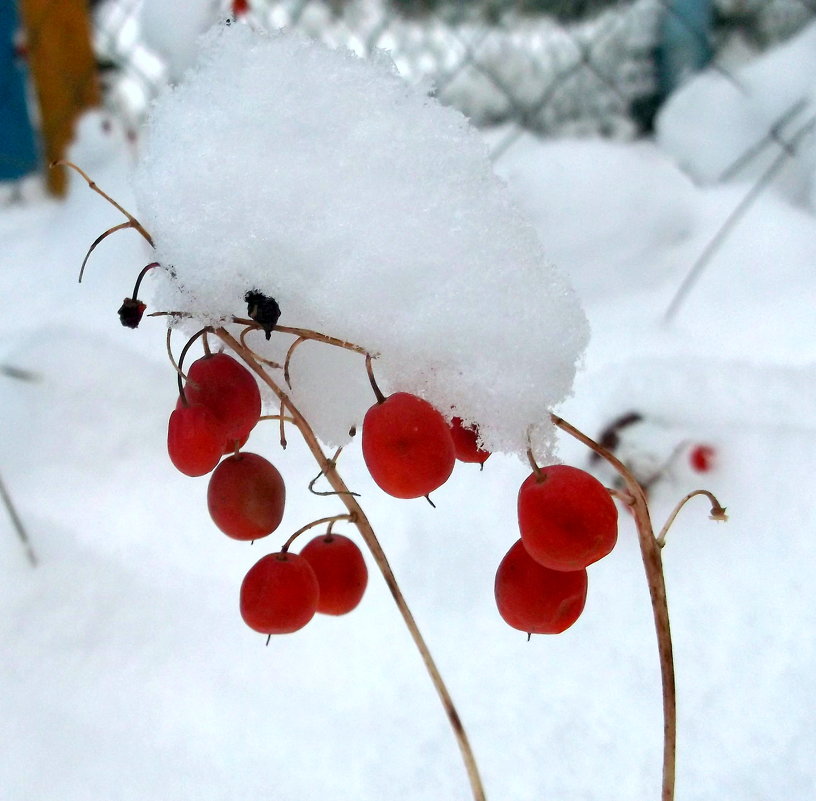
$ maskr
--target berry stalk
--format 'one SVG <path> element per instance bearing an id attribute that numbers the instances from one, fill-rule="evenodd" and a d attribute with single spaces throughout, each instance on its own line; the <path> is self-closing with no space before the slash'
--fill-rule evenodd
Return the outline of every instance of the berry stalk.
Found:
<path id="1" fill-rule="evenodd" d="M 673 651 L 666 591 L 660 544 L 655 536 L 644 490 L 624 464 L 608 450 L 594 441 L 563 419 L 553 414 L 551 418 L 554 425 L 574 437 L 611 464 L 624 480 L 636 525 L 641 553 L 649 589 L 658 644 L 662 686 L 664 727 L 663 770 L 661 801 L 673 801 L 675 790 L 677 733 L 676 689 Z"/>
<path id="2" fill-rule="evenodd" d="M 474 801 L 486 801 L 486 797 L 472 749 L 461 719 L 435 662 L 399 586 L 383 549 L 364 511 L 337 471 L 335 462 L 327 457 L 309 424 L 286 393 L 273 381 L 250 349 L 223 328 L 218 328 L 213 332 L 243 360 L 250 369 L 272 390 L 293 420 L 318 464 L 323 474 L 339 498 L 346 507 L 384 578 L 439 697 L 458 744 L 468 776 Z"/>

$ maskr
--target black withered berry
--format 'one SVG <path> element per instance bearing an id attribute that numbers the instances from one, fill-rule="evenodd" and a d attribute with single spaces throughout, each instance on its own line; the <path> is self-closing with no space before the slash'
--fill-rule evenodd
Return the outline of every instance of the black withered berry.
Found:
<path id="1" fill-rule="evenodd" d="M 255 289 L 246 292 L 244 300 L 247 302 L 248 316 L 257 323 L 258 323 L 265 333 L 266 339 L 269 340 L 272 332 L 280 317 L 281 311 L 279 306 L 275 299 L 268 296 Z"/>

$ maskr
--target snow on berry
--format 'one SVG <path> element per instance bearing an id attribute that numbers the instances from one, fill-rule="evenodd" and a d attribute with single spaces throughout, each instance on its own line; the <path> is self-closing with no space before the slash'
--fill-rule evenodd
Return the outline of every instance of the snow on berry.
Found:
<path id="1" fill-rule="evenodd" d="M 157 297 L 158 307 L 190 312 L 199 326 L 245 310 L 244 293 L 254 289 L 276 299 L 282 311 L 281 324 L 315 329 L 355 343 L 378 355 L 377 374 L 387 392 L 406 391 L 425 398 L 450 419 L 453 407 L 466 425 L 478 424 L 482 445 L 490 451 L 526 452 L 529 425 L 536 455 L 549 456 L 553 430 L 547 414 L 570 393 L 576 366 L 588 338 L 587 321 L 567 280 L 547 261 L 536 232 L 511 199 L 505 184 L 493 173 L 485 145 L 465 117 L 400 79 L 386 55 L 369 62 L 292 34 L 266 34 L 237 23 L 213 29 L 202 39 L 200 60 L 180 84 L 164 92 L 152 110 L 134 179 L 140 219 L 153 236 L 165 279 Z M 297 354 L 293 361 L 294 394 L 322 438 L 333 445 L 346 442 L 349 420 L 360 422 L 367 406 L 341 383 L 331 387 L 297 386 Z M 336 352 L 325 346 L 321 354 L 329 375 Z"/>

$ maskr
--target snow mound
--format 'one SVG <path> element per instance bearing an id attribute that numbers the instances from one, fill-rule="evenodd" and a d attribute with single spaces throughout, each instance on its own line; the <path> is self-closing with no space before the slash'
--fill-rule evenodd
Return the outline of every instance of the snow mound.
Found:
<path id="1" fill-rule="evenodd" d="M 376 374 L 385 391 L 413 391 L 445 412 L 479 424 L 484 444 L 492 450 L 524 453 L 530 424 L 535 452 L 549 456 L 552 434 L 547 412 L 569 395 L 577 363 L 588 338 L 588 325 L 571 286 L 547 261 L 536 231 L 513 202 L 504 183 L 493 174 L 483 140 L 459 112 L 445 108 L 402 80 L 386 57 L 370 62 L 292 34 L 262 34 L 243 25 L 217 26 L 203 39 L 201 60 L 180 85 L 166 92 L 153 108 L 134 182 L 141 220 L 155 239 L 157 259 L 167 268 L 158 299 L 160 307 L 188 312 L 204 324 L 245 312 L 244 292 L 254 288 L 277 299 L 282 310 L 281 325 L 306 327 L 356 343 L 378 355 Z M 304 382 L 299 391 L 320 437 L 334 445 L 346 441 L 349 423 L 360 421 L 365 410 L 359 391 L 335 380 Z M 323 345 L 326 373 L 336 351 Z"/>
<path id="2" fill-rule="evenodd" d="M 758 180 L 789 146 L 794 151 L 773 182 L 778 191 L 792 201 L 816 209 L 816 151 L 811 134 L 816 107 L 816 23 L 812 23 L 789 41 L 774 48 L 729 76 L 711 69 L 700 74 L 674 93 L 661 110 L 656 121 L 657 142 L 698 182 L 711 183 L 726 180 L 753 182 Z"/>

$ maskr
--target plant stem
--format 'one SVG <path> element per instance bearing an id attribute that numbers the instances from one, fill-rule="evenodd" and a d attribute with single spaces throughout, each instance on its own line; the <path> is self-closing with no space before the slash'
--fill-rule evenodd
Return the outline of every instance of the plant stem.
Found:
<path id="1" fill-rule="evenodd" d="M 273 391 L 294 421 L 324 475 L 336 493 L 338 498 L 346 507 L 383 576 L 440 699 L 458 744 L 468 776 L 474 801 L 485 801 L 485 794 L 474 755 L 460 717 L 434 660 L 403 595 L 380 543 L 365 513 L 337 471 L 335 463 L 325 455 L 310 425 L 287 395 L 269 376 L 252 351 L 223 328 L 218 328 L 213 332 L 246 362 L 248 367 Z"/>
<path id="2" fill-rule="evenodd" d="M 675 788 L 677 730 L 676 691 L 673 652 L 668 607 L 660 546 L 655 537 L 644 490 L 625 465 L 610 452 L 560 417 L 551 414 L 552 422 L 559 428 L 577 439 L 612 465 L 624 480 L 633 502 L 631 506 L 637 529 L 642 558 L 647 578 L 657 638 L 661 672 L 664 727 L 663 769 L 661 801 L 673 801 Z"/>
<path id="3" fill-rule="evenodd" d="M 5 505 L 11 519 L 12 523 L 25 551 L 26 556 L 32 567 L 36 567 L 37 563 L 37 558 L 30 541 L 27 532 L 7 490 L 1 476 L 0 477 L 0 497 Z"/>
<path id="4" fill-rule="evenodd" d="M 718 500 L 710 491 L 701 489 L 689 493 L 678 503 L 660 532 L 656 539 L 657 544 L 662 549 L 665 545 L 665 541 L 667 533 L 676 518 L 678 514 L 687 502 L 694 497 L 702 495 L 707 497 L 711 504 L 711 509 L 710 516 L 712 520 L 723 521 L 727 520 L 726 509 L 722 507 Z"/>

